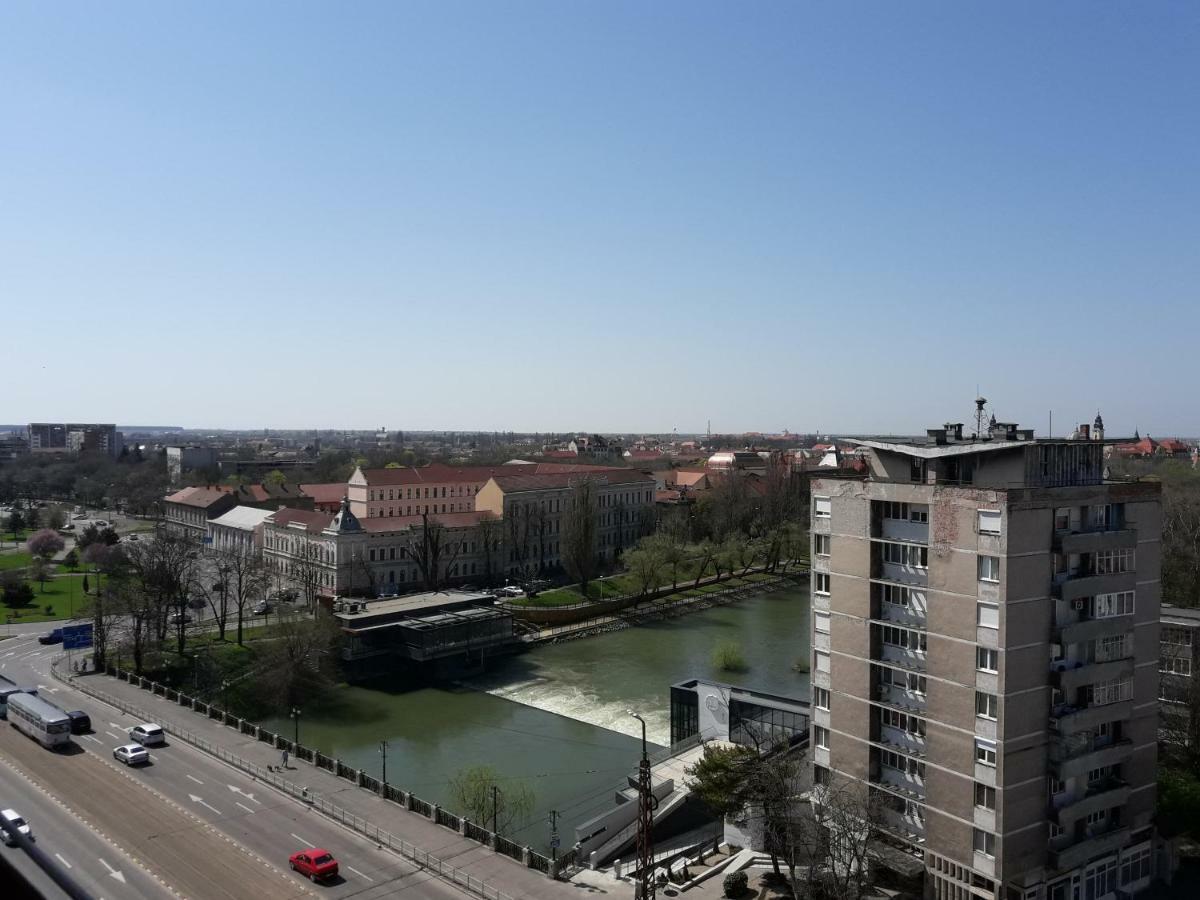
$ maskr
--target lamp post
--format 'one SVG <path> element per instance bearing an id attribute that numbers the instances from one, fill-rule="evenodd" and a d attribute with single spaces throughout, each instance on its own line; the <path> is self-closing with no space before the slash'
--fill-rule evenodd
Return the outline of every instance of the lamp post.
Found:
<path id="1" fill-rule="evenodd" d="M 294 745 L 299 746 L 299 724 L 301 713 L 301 708 L 293 706 L 290 711 L 290 716 L 294 722 Z"/>
<path id="2" fill-rule="evenodd" d="M 228 711 L 228 697 L 227 692 L 229 685 L 229 680 L 223 680 L 221 684 L 222 694 L 222 702 L 223 710 L 227 715 Z"/>
<path id="3" fill-rule="evenodd" d="M 382 784 L 386 786 L 387 782 L 386 772 L 388 743 L 387 740 L 381 740 L 379 746 L 379 750 L 382 760 Z"/>
<path id="4" fill-rule="evenodd" d="M 639 900 L 653 900 L 655 893 L 655 884 L 653 876 L 653 848 L 652 841 L 653 813 L 657 803 L 652 791 L 651 770 L 647 747 L 645 719 L 640 715 L 631 711 L 630 715 L 641 723 L 642 737 L 642 756 L 639 766 L 638 795 L 637 844 L 638 861 L 635 897 Z"/>

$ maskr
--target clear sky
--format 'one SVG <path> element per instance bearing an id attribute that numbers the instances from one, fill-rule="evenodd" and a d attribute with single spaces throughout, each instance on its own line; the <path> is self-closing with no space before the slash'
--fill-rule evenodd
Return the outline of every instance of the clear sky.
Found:
<path id="1" fill-rule="evenodd" d="M 695 430 L 906 431 L 969 415 L 977 383 L 1000 417 L 1043 428 L 1052 407 L 1056 431 L 1102 409 L 1111 432 L 1200 433 L 1195 373 L 1200 317 L 1200 7 L 1193 3 L 805 3 L 595 2 L 49 3 L 8 0 L 0 19 L 0 421 L 72 419 L 207 426 Z"/>

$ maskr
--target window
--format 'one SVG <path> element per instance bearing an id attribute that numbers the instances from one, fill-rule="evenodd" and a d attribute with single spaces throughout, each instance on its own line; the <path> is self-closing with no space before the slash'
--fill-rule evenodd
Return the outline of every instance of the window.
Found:
<path id="1" fill-rule="evenodd" d="M 1101 810 L 1089 813 L 1086 817 L 1086 824 L 1090 827 L 1102 826 L 1107 819 L 1108 814 L 1108 810 Z"/>
<path id="2" fill-rule="evenodd" d="M 998 628 L 999 622 L 999 605 L 994 603 L 980 602 L 977 605 L 977 624 L 982 627 L 993 628 Z"/>
<path id="3" fill-rule="evenodd" d="M 827 534 L 818 534 L 814 536 L 814 554 L 821 556 L 831 556 L 831 536 Z"/>
<path id="4" fill-rule="evenodd" d="M 1054 530 L 1060 532 L 1069 530 L 1070 526 L 1070 508 L 1056 508 L 1054 511 Z"/>
<path id="5" fill-rule="evenodd" d="M 977 647 L 977 669 L 981 671 L 990 672 L 998 672 L 998 650 L 984 647 Z"/>
<path id="6" fill-rule="evenodd" d="M 996 720 L 998 716 L 998 699 L 996 695 L 980 691 L 976 691 L 976 701 L 975 705 L 977 717 L 993 720 Z"/>
<path id="7" fill-rule="evenodd" d="M 917 483 L 924 483 L 926 480 L 926 460 L 914 457 L 910 459 L 910 481 Z"/>
<path id="8" fill-rule="evenodd" d="M 1120 882 L 1122 886 L 1126 886 L 1133 882 L 1150 877 L 1152 853 L 1151 847 L 1147 845 L 1136 850 L 1128 851 L 1128 855 L 1121 861 L 1120 870 Z"/>
<path id="9" fill-rule="evenodd" d="M 1087 780 L 1089 787 L 1114 779 L 1119 778 L 1119 773 L 1120 769 L 1119 765 L 1108 765 L 1089 770 L 1087 776 Z"/>
<path id="10" fill-rule="evenodd" d="M 816 632 L 826 634 L 830 633 L 831 619 L 829 612 L 818 611 L 814 613 L 814 628 Z"/>
<path id="11" fill-rule="evenodd" d="M 881 639 L 884 644 L 899 647 L 903 649 L 922 652 L 927 650 L 927 637 L 926 633 L 895 626 L 880 626 Z"/>
<path id="12" fill-rule="evenodd" d="M 1159 673 L 1191 677 L 1192 672 L 1192 663 L 1191 659 L 1184 657 L 1165 657 L 1160 660 Z"/>
<path id="13" fill-rule="evenodd" d="M 900 730 L 912 735 L 922 737 L 926 736 L 926 723 L 923 719 L 888 708 L 880 708 L 880 720 L 883 725 Z"/>
<path id="14" fill-rule="evenodd" d="M 1112 895 L 1117 889 L 1118 862 L 1115 858 L 1096 864 L 1087 869 L 1084 881 L 1084 897 L 1088 900 L 1097 900 L 1102 897 Z"/>
<path id="15" fill-rule="evenodd" d="M 989 510 L 978 510 L 978 530 L 980 534 L 1000 535 L 1002 533 L 1001 512 Z"/>
<path id="16" fill-rule="evenodd" d="M 910 588 L 899 586 L 900 585 L 882 584 L 878 586 L 879 596 L 884 602 L 907 608 L 910 606 L 911 598 Z"/>
<path id="17" fill-rule="evenodd" d="M 830 655 L 828 652 L 820 651 L 816 651 L 816 671 L 827 673 L 830 671 Z"/>
<path id="18" fill-rule="evenodd" d="M 831 499 L 818 497 L 814 499 L 814 514 L 815 518 L 831 518 Z"/>
<path id="19" fill-rule="evenodd" d="M 973 845 L 974 851 L 989 857 L 994 857 L 995 853 L 995 835 L 980 829 L 973 829 Z"/>
<path id="20" fill-rule="evenodd" d="M 813 701 L 815 706 L 820 709 L 830 710 L 830 690 L 819 687 L 813 687 Z"/>
<path id="21" fill-rule="evenodd" d="M 995 767 L 997 763 L 997 746 L 995 742 L 979 738 L 975 738 L 975 761 L 986 766 Z"/>
<path id="22" fill-rule="evenodd" d="M 915 568 L 928 568 L 928 547 L 912 544 L 883 543 L 883 558 L 885 562 Z"/>
<path id="23" fill-rule="evenodd" d="M 928 524 L 928 505 L 910 504 L 908 520 L 915 523 Z"/>
<path id="24" fill-rule="evenodd" d="M 1050 774 L 1047 778 L 1047 785 L 1048 795 L 1052 798 L 1057 795 L 1062 793 L 1066 788 L 1065 781 Z"/>
<path id="25" fill-rule="evenodd" d="M 1053 839 L 1060 837 L 1065 833 L 1065 828 L 1052 821 L 1049 824 L 1050 837 Z M 1068 882 L 1064 882 L 1060 885 L 1065 886 Z M 1052 891 L 1051 896 L 1054 897 L 1055 895 Z"/>
<path id="26" fill-rule="evenodd" d="M 813 725 L 813 737 L 815 746 L 826 749 L 829 749 L 829 730 L 823 727 Z"/>
<path id="27" fill-rule="evenodd" d="M 1097 551 L 1092 555 L 1091 574 L 1118 574 L 1133 571 L 1135 567 L 1135 554 L 1132 548 Z"/>
<path id="28" fill-rule="evenodd" d="M 1192 645 L 1192 630 L 1187 628 L 1172 626 L 1162 626 L 1160 634 L 1160 641 L 1163 643 L 1187 647 Z"/>
<path id="29" fill-rule="evenodd" d="M 813 590 L 815 594 L 830 595 L 830 575 L 827 573 L 814 573 L 813 578 Z"/>
<path id="30" fill-rule="evenodd" d="M 996 808 L 996 788 L 977 782 L 974 784 L 975 795 L 974 806 L 994 811 Z"/>
<path id="31" fill-rule="evenodd" d="M 1092 618 L 1103 618 L 1133 614 L 1135 609 L 1135 591 L 1125 591 L 1123 592 L 1096 595 L 1092 600 Z"/>
<path id="32" fill-rule="evenodd" d="M 879 683 L 923 695 L 926 691 L 927 681 L 925 676 L 918 673 L 889 668 L 881 668 Z"/>
<path id="33" fill-rule="evenodd" d="M 925 775 L 925 765 L 919 761 L 893 751 L 881 750 L 880 755 L 881 765 L 907 775 L 914 775 L 923 779 Z"/>
<path id="34" fill-rule="evenodd" d="M 978 580 L 988 582 L 999 582 L 1000 578 L 1000 558 L 993 556 L 980 555 L 978 558 Z"/>
<path id="35" fill-rule="evenodd" d="M 1130 635 L 1122 633 L 1122 635 L 1102 637 L 1092 642 L 1091 649 L 1091 658 L 1097 662 L 1113 661 L 1125 658 L 1131 654 L 1128 650 Z"/>
<path id="36" fill-rule="evenodd" d="M 1125 701 L 1131 698 L 1132 685 L 1131 680 L 1118 678 L 1090 685 L 1084 690 L 1088 706 L 1098 706 Z"/>

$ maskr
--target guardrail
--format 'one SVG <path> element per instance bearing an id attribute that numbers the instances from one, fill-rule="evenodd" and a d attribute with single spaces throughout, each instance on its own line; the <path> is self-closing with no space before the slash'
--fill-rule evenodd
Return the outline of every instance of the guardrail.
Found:
<path id="1" fill-rule="evenodd" d="M 58 657 L 50 667 L 53 677 L 133 716 L 157 722 L 169 733 L 266 783 L 312 806 L 334 819 L 487 900 L 517 900 L 510 895 L 418 848 L 323 798 L 315 792 L 284 777 L 280 772 L 257 765 L 157 714 L 153 714 L 93 686 L 85 679 L 73 679 L 59 672 L 57 664 L 63 657 Z M 416 796 L 377 779 L 336 759 L 291 741 L 175 690 L 174 702 L 202 713 L 278 749 L 287 749 L 293 758 L 301 759 L 370 790 L 377 795 L 510 857 L 525 866 L 555 878 L 574 866 L 575 854 L 568 853 L 554 860 L 472 823 Z M 108 674 L 164 697 L 155 687 L 163 686 L 109 665 Z"/>

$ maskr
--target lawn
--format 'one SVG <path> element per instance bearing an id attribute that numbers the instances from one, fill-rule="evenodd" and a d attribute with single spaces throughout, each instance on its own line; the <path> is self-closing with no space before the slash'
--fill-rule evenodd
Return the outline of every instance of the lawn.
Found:
<path id="1" fill-rule="evenodd" d="M 0 571 L 3 571 L 28 567 L 31 563 L 32 557 L 28 552 L 20 552 L 0 554 Z"/>
<path id="2" fill-rule="evenodd" d="M 43 586 L 33 581 L 34 601 L 29 607 L 16 609 L 0 606 L 0 615 L 15 623 L 50 622 L 84 614 L 89 609 L 90 599 L 82 593 L 82 580 L 77 578 L 62 578 L 48 581 Z"/>

